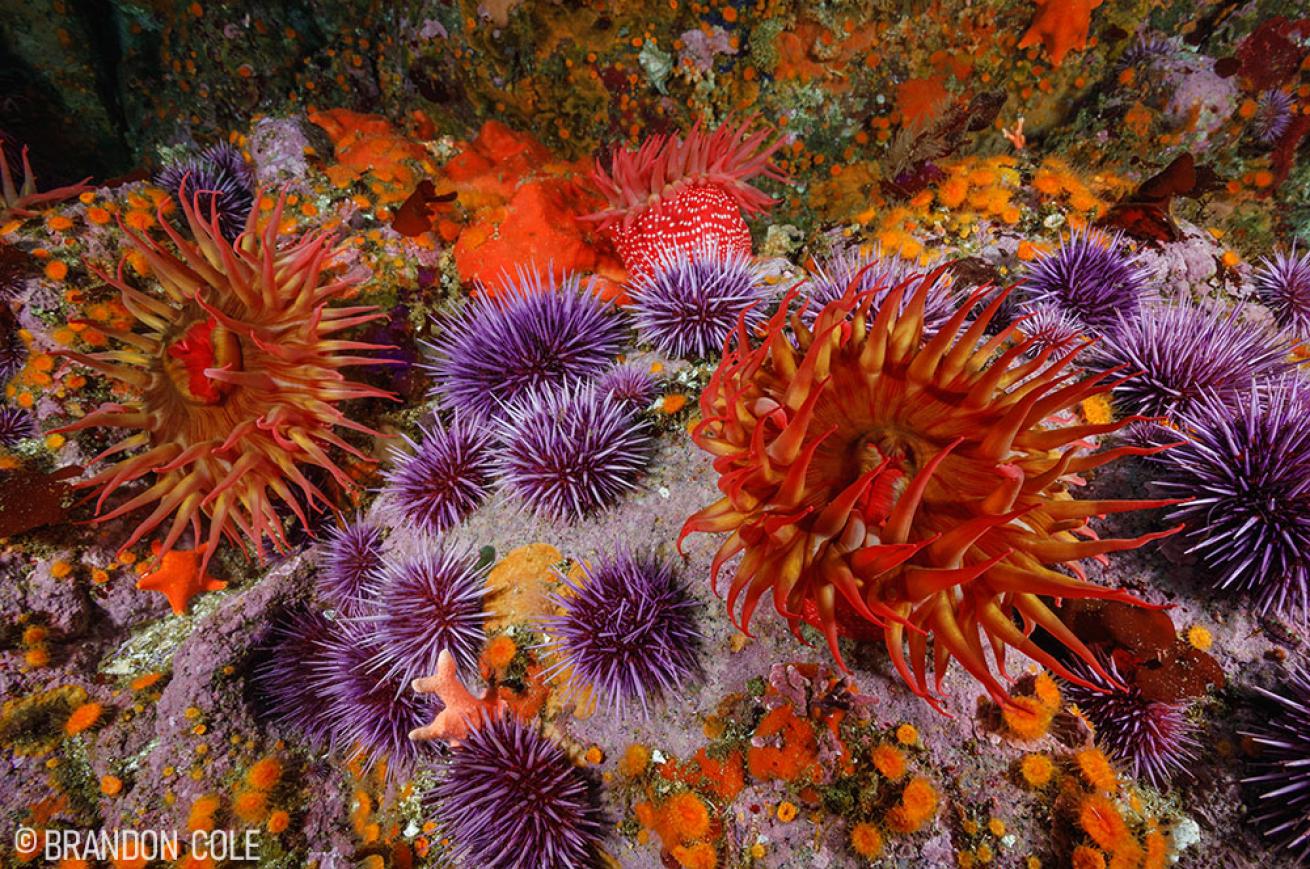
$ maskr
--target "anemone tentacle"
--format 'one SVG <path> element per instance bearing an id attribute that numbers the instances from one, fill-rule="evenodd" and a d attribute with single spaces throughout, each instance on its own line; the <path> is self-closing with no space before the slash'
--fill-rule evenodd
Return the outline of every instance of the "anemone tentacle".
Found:
<path id="1" fill-rule="evenodd" d="M 887 287 L 865 288 L 855 279 L 845 295 L 825 305 L 809 327 L 790 304 L 800 288 L 793 288 L 767 325 L 765 341 L 753 347 L 744 321 L 701 397 L 702 419 L 693 440 L 712 455 L 723 497 L 687 519 L 678 546 L 692 532 L 730 533 L 712 560 L 711 583 L 731 558 L 742 555 L 726 597 L 729 611 L 743 630 L 766 593 L 795 632 L 803 621 L 819 627 L 840 666 L 839 631 L 863 626 L 881 631 L 894 667 L 915 693 L 935 703 L 949 659 L 954 658 L 1000 702 L 1008 698 L 983 647 L 1003 674 L 1005 649 L 1013 648 L 1069 679 L 1083 681 L 1031 641 L 1030 633 L 1040 625 L 1111 682 L 1089 650 L 1065 628 L 1042 597 L 1106 598 L 1149 607 L 1125 591 L 1098 586 L 1054 568 L 1076 568 L 1079 559 L 1139 546 L 1178 529 L 1127 539 L 1095 539 L 1086 525 L 1092 515 L 1169 506 L 1176 500 L 1075 501 L 1069 491 L 1071 466 L 1094 467 L 1097 456 L 1076 456 L 1090 435 L 1115 430 L 1133 420 L 1098 426 L 1061 426 L 1050 419 L 1123 381 L 1119 370 L 1084 374 L 1072 365 L 1081 346 L 1067 340 L 1036 350 L 1037 337 L 1015 340 L 1013 325 L 990 339 L 984 333 L 1007 295 L 985 287 L 972 293 L 936 333 L 925 338 L 924 309 L 942 269 Z M 929 689 L 927 655 L 931 635 L 937 690 Z"/>

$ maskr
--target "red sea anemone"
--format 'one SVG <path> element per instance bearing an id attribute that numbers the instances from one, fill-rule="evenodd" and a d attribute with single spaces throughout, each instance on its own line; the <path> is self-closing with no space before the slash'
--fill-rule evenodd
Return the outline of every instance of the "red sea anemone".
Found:
<path id="1" fill-rule="evenodd" d="M 686 136 L 652 136 L 637 151 L 616 151 L 608 171 L 598 162 L 592 180 L 609 202 L 607 208 L 589 217 L 611 232 L 625 268 L 634 279 L 651 273 L 662 250 L 694 252 L 706 245 L 724 255 L 751 254 L 751 236 L 742 214 L 765 211 L 775 200 L 747 182 L 758 175 L 781 180 L 783 175 L 770 159 L 783 143 L 781 137 L 769 142 L 769 130 L 750 131 L 751 119 L 737 125 L 726 123 L 712 132 L 704 132 L 698 123 Z"/>
<path id="2" fill-rule="evenodd" d="M 253 212 L 238 240 L 227 243 L 215 221 L 202 222 L 197 201 L 181 203 L 193 242 L 160 218 L 177 254 L 150 238 L 123 230 L 148 263 L 159 292 L 143 292 L 126 283 L 121 264 L 117 276 L 99 275 L 115 289 L 140 326 L 132 331 L 101 330 L 123 345 L 118 349 L 89 354 L 62 352 L 126 386 L 134 398 L 107 404 L 62 430 L 75 431 L 99 426 L 128 429 L 134 432 L 95 458 L 93 464 L 112 455 L 130 453 L 78 485 L 100 489 L 96 522 L 104 522 L 152 506 L 122 546 L 128 548 L 168 521 L 160 555 L 170 550 L 189 526 L 200 542 L 202 516 L 208 519 L 206 560 L 221 537 L 252 545 L 262 559 L 266 537 L 280 550 L 288 547 L 279 508 L 283 505 L 308 527 L 303 504 L 333 505 L 300 468 L 317 465 L 348 491 L 357 485 L 329 453 L 335 448 L 365 460 L 366 456 L 335 433 L 335 426 L 375 434 L 342 414 L 340 402 L 388 393 L 345 379 L 340 368 L 380 362 L 351 352 L 378 347 L 338 338 L 340 332 L 382 316 L 366 306 L 329 307 L 328 303 L 355 289 L 357 279 L 327 271 L 336 250 L 328 232 L 313 233 L 280 248 L 278 243 L 285 196 L 269 214 L 265 229 L 257 230 Z M 153 481 L 108 512 L 100 512 L 111 495 L 148 476 Z"/>
<path id="3" fill-rule="evenodd" d="M 1029 636 L 1039 625 L 1099 671 L 1095 658 L 1041 598 L 1111 598 L 1145 606 L 1127 593 L 1086 582 L 1077 560 L 1141 545 L 1172 530 L 1131 539 L 1096 539 L 1087 527 L 1088 517 L 1167 505 L 1174 501 L 1077 501 L 1068 492 L 1067 477 L 1148 448 L 1123 447 L 1087 456 L 1087 437 L 1114 431 L 1132 421 L 1060 427 L 1043 421 L 1117 385 L 1117 370 L 1084 376 L 1070 365 L 1080 347 L 1049 347 L 1027 359 L 1033 340 L 1013 340 L 1015 324 L 986 340 L 985 330 L 1006 296 L 998 292 L 971 323 L 966 317 L 995 290 L 976 290 L 933 338 L 923 342 L 923 309 L 940 271 L 895 285 L 870 319 L 877 290 L 853 288 L 825 306 L 810 329 L 797 312 L 786 330 L 790 297 L 768 324 L 764 344 L 753 348 L 743 326 L 701 396 L 702 419 L 692 438 L 714 456 L 723 498 L 687 519 L 680 539 L 693 532 L 731 532 L 712 560 L 712 581 L 731 558 L 742 555 L 726 603 L 744 630 L 766 591 L 796 633 L 803 619 L 821 628 L 839 665 L 838 630 L 873 625 L 881 629 L 893 665 L 916 694 L 936 703 L 927 681 L 928 640 L 931 635 L 937 688 L 953 656 L 1001 702 L 1008 698 L 983 650 L 988 645 L 1002 674 L 1005 647 L 1013 647 L 1065 678 L 1079 680 Z M 1062 564 L 1076 577 L 1052 568 Z"/>

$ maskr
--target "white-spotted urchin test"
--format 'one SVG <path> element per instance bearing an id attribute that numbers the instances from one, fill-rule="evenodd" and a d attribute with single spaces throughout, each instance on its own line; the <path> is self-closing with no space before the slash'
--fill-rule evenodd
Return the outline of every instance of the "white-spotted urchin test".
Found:
<path id="1" fill-rule="evenodd" d="M 485 639 L 484 624 L 488 614 L 483 607 L 486 587 L 486 566 L 479 564 L 478 552 L 426 541 L 416 555 L 388 558 L 374 574 L 369 594 L 376 603 L 376 610 L 352 620 L 369 633 L 377 648 L 369 664 L 369 668 L 407 688 L 411 680 L 435 674 L 440 652 L 448 649 L 464 674 L 473 673 Z"/>
<path id="2" fill-rule="evenodd" d="M 1277 693 L 1261 688 L 1256 689 L 1277 705 L 1275 714 L 1242 734 L 1254 742 L 1258 752 L 1252 767 L 1253 774 L 1242 780 L 1253 791 L 1250 805 L 1255 823 L 1266 837 L 1273 840 L 1296 861 L 1303 863 L 1310 861 L 1310 670 L 1303 668 L 1293 674 L 1282 692 Z"/>
<path id="3" fill-rule="evenodd" d="M 748 328 L 762 320 L 763 284 L 755 270 L 749 252 L 723 251 L 713 248 L 682 250 L 671 247 L 662 249 L 654 259 L 652 271 L 639 276 L 631 287 L 633 316 L 640 338 L 663 353 L 679 358 L 709 358 L 719 355 L 726 339 L 743 317 Z"/>
<path id="4" fill-rule="evenodd" d="M 614 307 L 596 296 L 590 283 L 584 286 L 576 275 L 560 280 L 521 270 L 494 295 L 484 289 L 467 303 L 458 316 L 442 324 L 441 334 L 433 346 L 434 360 L 425 367 L 435 377 L 434 389 L 444 406 L 475 423 L 503 415 L 505 406 L 534 389 L 588 380 L 605 371 L 626 344 L 626 328 Z"/>
<path id="5" fill-rule="evenodd" d="M 510 407 L 507 417 L 500 422 L 500 446 L 495 473 L 506 491 L 533 512 L 557 519 L 576 519 L 610 505 L 635 486 L 636 477 L 647 465 L 652 451 L 648 424 L 628 405 L 592 386 L 577 385 L 533 392 Z"/>
<path id="6" fill-rule="evenodd" d="M 357 614 L 370 605 L 367 595 L 369 576 L 381 565 L 382 530 L 365 520 L 356 519 L 330 531 L 324 546 L 316 577 L 316 588 L 321 601 L 345 615 Z"/>
<path id="7" fill-rule="evenodd" d="M 1164 454 L 1166 477 L 1161 487 L 1191 500 L 1174 508 L 1172 518 L 1186 522 L 1189 551 L 1200 557 L 1218 588 L 1251 594 L 1261 611 L 1274 611 L 1303 621 L 1310 609 L 1310 426 L 1310 384 L 1294 374 L 1275 381 L 1258 385 L 1234 403 L 1212 395 L 1199 402 L 1185 419 L 1187 443 Z"/>
<path id="8" fill-rule="evenodd" d="M 491 432 L 489 428 L 457 418 L 447 426 L 438 422 L 423 429 L 419 443 L 405 437 L 409 451 L 394 447 L 391 454 L 395 466 L 387 476 L 387 491 L 391 494 L 406 522 L 430 533 L 441 533 L 455 526 L 480 505 L 488 494 L 492 481 Z"/>
<path id="9" fill-rule="evenodd" d="M 525 723 L 508 713 L 471 731 L 455 750 L 430 796 L 434 816 L 438 818 L 459 865 L 489 869 L 560 869 L 598 864 L 597 848 L 607 828 L 594 785 L 571 761 L 561 746 L 544 736 L 535 725 Z"/>
<path id="10" fill-rule="evenodd" d="M 700 635 L 695 626 L 694 614 L 697 606 L 670 563 L 649 553 L 633 553 L 625 550 L 581 565 L 582 576 L 575 580 L 559 574 L 564 586 L 552 599 L 561 612 L 543 624 L 556 659 L 546 674 L 565 676 L 576 693 L 589 692 L 600 707 L 621 713 L 636 703 L 647 714 L 651 700 L 676 694 L 685 680 L 699 669 Z"/>

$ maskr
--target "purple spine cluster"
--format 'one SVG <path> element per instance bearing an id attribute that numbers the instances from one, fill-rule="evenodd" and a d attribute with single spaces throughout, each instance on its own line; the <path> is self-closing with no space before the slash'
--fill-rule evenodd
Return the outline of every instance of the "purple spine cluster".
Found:
<path id="1" fill-rule="evenodd" d="M 562 747 L 513 715 L 503 715 L 471 732 L 454 752 L 429 798 L 460 865 L 505 869 L 560 869 L 593 865 L 597 859 L 596 848 L 604 836 L 605 824 L 595 788 L 582 771 L 572 764 Z"/>
<path id="2" fill-rule="evenodd" d="M 561 282 L 522 270 L 494 296 L 484 290 L 467 304 L 458 316 L 443 324 L 440 337 L 432 347 L 434 359 L 426 368 L 435 378 L 435 391 L 445 407 L 476 424 L 503 415 L 505 406 L 534 390 L 589 380 L 609 366 L 626 343 L 626 330 L 615 309 L 572 275 Z"/>
<path id="3" fill-rule="evenodd" d="M 1053 305 L 1066 313 L 1087 329 L 1100 334 L 1113 334 L 1121 321 L 1136 319 L 1145 293 L 1147 275 L 1135 258 L 1123 251 L 1122 238 L 1093 231 L 1074 231 L 1057 249 L 1035 260 L 1022 286 L 1027 308 L 1044 304 Z"/>
<path id="4" fill-rule="evenodd" d="M 634 701 L 647 713 L 650 700 L 676 691 L 687 677 L 699 670 L 700 635 L 693 620 L 697 604 L 679 580 L 671 564 L 650 554 L 633 554 L 625 550 L 599 560 L 592 566 L 583 565 L 583 577 L 576 582 L 560 574 L 564 589 L 552 598 L 563 613 L 543 623 L 558 661 L 547 671 L 549 675 L 567 673 L 576 691 L 590 690 L 600 706 L 620 713 Z"/>
<path id="5" fill-rule="evenodd" d="M 387 489 L 392 494 L 405 518 L 421 529 L 433 533 L 443 532 L 455 526 L 484 501 L 491 485 L 493 467 L 490 429 L 456 418 L 449 426 L 435 424 L 423 430 L 420 443 L 405 437 L 410 450 L 393 449 L 392 457 L 396 467 L 387 475 Z"/>
<path id="6" fill-rule="evenodd" d="M 322 562 L 316 575 L 316 586 L 320 599 L 346 616 L 356 614 L 372 604 L 366 597 L 369 575 L 381 565 L 380 549 L 382 541 L 382 531 L 372 524 L 356 519 L 330 532 L 324 547 Z"/>
<path id="7" fill-rule="evenodd" d="M 501 421 L 497 476 L 504 488 L 531 511 L 557 519 L 576 519 L 610 505 L 635 485 L 635 479 L 649 461 L 651 439 L 646 422 L 629 406 L 589 385 L 533 392 L 511 406 L 506 419 Z"/>
<path id="8" fill-rule="evenodd" d="M 1279 251 L 1271 258 L 1264 258 L 1254 277 L 1255 293 L 1260 302 L 1270 309 L 1278 326 L 1300 340 L 1310 340 L 1310 250 L 1299 254 L 1294 248 L 1289 252 Z"/>
<path id="9" fill-rule="evenodd" d="M 33 416 L 28 412 L 17 407 L 0 406 L 0 446 L 11 447 L 26 439 L 36 437 L 38 430 Z"/>
<path id="10" fill-rule="evenodd" d="M 801 317 L 806 326 L 812 325 L 825 305 L 843 297 L 853 285 L 858 292 L 874 292 L 874 298 L 869 312 L 875 316 L 891 289 L 922 274 L 922 269 L 913 262 L 894 254 L 886 254 L 876 251 L 863 255 L 857 248 L 847 247 L 816 263 L 809 279 L 804 285 L 800 300 L 806 304 Z M 949 276 L 944 274 L 935 281 L 926 298 L 923 317 L 925 335 L 935 334 L 958 309 L 959 297 Z M 913 293 L 908 290 L 902 294 L 900 309 L 904 311 Z"/>
<path id="11" fill-rule="evenodd" d="M 1163 787 L 1176 777 L 1187 774 L 1188 764 L 1196 757 L 1199 747 L 1192 724 L 1187 716 L 1188 703 L 1169 703 L 1149 698 L 1136 686 L 1129 684 L 1126 688 L 1109 681 L 1083 662 L 1075 662 L 1070 666 L 1073 673 L 1096 687 L 1091 688 L 1072 682 L 1064 683 L 1064 695 L 1092 724 L 1096 741 L 1111 757 L 1128 768 L 1134 776 L 1148 781 L 1156 787 Z M 1118 682 L 1123 682 L 1113 660 L 1104 660 L 1105 670 Z"/>
<path id="12" fill-rule="evenodd" d="M 1160 485 L 1172 494 L 1192 500 L 1173 508 L 1172 518 L 1186 522 L 1190 551 L 1198 555 L 1214 574 L 1217 587 L 1252 594 L 1262 611 L 1272 610 L 1304 619 L 1310 602 L 1310 429 L 1310 385 L 1294 374 L 1256 386 L 1238 402 L 1226 402 L 1213 395 L 1201 401 L 1186 418 L 1187 443 L 1163 454 L 1168 476 Z"/>
<path id="13" fill-rule="evenodd" d="M 1276 704 L 1274 714 L 1243 734 L 1253 740 L 1258 750 L 1253 774 L 1243 780 L 1253 794 L 1251 805 L 1254 822 L 1268 838 L 1274 840 L 1296 860 L 1302 863 L 1310 862 L 1310 670 L 1302 668 L 1291 676 L 1283 694 L 1257 688 L 1259 692 Z"/>
<path id="14" fill-rule="evenodd" d="M 615 366 L 603 374 L 597 382 L 597 389 L 603 394 L 607 394 L 637 411 L 644 411 L 658 395 L 659 384 L 654 375 L 645 367 L 630 363 Z"/>
<path id="15" fill-rule="evenodd" d="M 1097 347 L 1094 359 L 1105 368 L 1120 366 L 1133 376 L 1114 389 L 1113 396 L 1125 411 L 1146 416 L 1181 417 L 1207 395 L 1229 401 L 1247 390 L 1254 381 L 1270 378 L 1286 368 L 1285 347 L 1257 326 L 1240 322 L 1237 311 L 1227 314 L 1210 312 L 1189 304 L 1148 308 L 1138 317 L 1126 319 Z"/>
<path id="16" fill-rule="evenodd" d="M 322 696 L 325 707 L 324 715 L 332 748 L 351 757 L 362 756 L 370 764 L 384 757 L 388 760 L 388 773 L 402 778 L 412 771 L 415 763 L 427 752 L 426 743 L 411 741 L 408 736 L 409 732 L 430 722 L 436 711 L 436 704 L 430 696 L 412 691 L 408 682 L 391 673 L 379 678 L 374 665 L 376 645 L 373 637 L 358 623 L 338 622 L 317 649 L 311 674 L 312 689 Z"/>
<path id="17" fill-rule="evenodd" d="M 742 317 L 749 328 L 763 320 L 762 304 L 764 288 L 748 254 L 685 250 L 670 247 L 660 253 L 650 273 L 642 277 L 632 286 L 633 316 L 640 338 L 663 353 L 680 358 L 715 358 L 722 351 L 725 339 L 735 330 Z"/>
<path id="18" fill-rule="evenodd" d="M 230 145 L 220 144 L 205 150 L 200 156 L 180 160 L 165 167 L 156 178 L 156 183 L 175 197 L 182 196 L 189 202 L 195 201 L 198 193 L 201 219 L 217 219 L 221 234 L 230 241 L 234 240 L 244 228 L 254 202 L 253 175 L 240 152 Z"/>
<path id="19" fill-rule="evenodd" d="M 372 635 L 377 648 L 370 662 L 370 669 L 380 671 L 384 680 L 395 680 L 407 689 L 412 679 L 435 674 L 440 651 L 449 650 L 463 672 L 471 675 L 476 669 L 477 657 L 485 641 L 484 624 L 488 614 L 482 606 L 487 591 L 485 566 L 479 567 L 477 552 L 428 543 L 422 552 L 410 557 L 389 559 L 373 574 L 370 595 L 377 605 L 374 610 L 351 620 Z"/>

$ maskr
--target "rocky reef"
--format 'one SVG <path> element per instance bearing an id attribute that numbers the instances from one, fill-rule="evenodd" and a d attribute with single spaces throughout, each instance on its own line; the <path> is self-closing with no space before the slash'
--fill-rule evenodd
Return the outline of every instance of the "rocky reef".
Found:
<path id="1" fill-rule="evenodd" d="M 83 2 L 44 0 L 0 9 L 0 686 L 0 851 L 5 865 L 592 866 L 1256 867 L 1310 862 L 1310 430 L 1310 20 L 1284 4 L 1058 0 L 843 3 L 739 2 Z"/>

